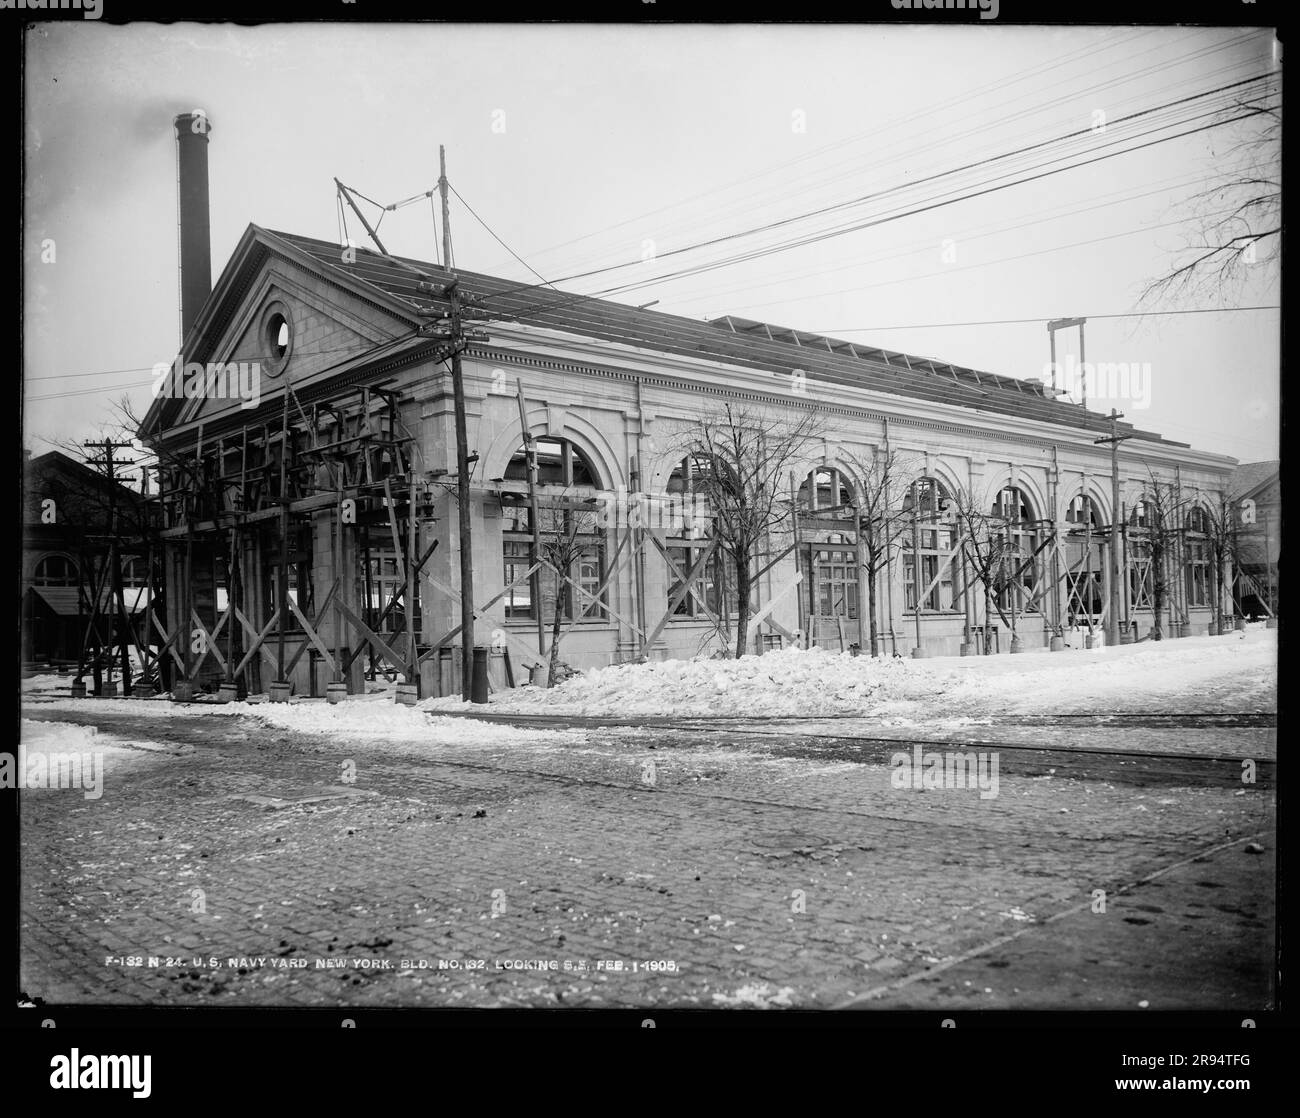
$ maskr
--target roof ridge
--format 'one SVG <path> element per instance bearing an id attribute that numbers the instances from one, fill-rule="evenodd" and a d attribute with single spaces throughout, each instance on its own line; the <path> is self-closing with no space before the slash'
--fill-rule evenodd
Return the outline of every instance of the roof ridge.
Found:
<path id="1" fill-rule="evenodd" d="M 415 303 L 414 275 L 408 283 L 373 273 L 374 268 L 398 268 L 431 275 L 454 272 L 473 284 L 498 285 L 503 289 L 474 293 L 496 303 L 500 316 L 522 324 L 554 328 L 640 347 L 738 361 L 760 367 L 786 363 L 770 347 L 795 345 L 805 354 L 801 362 L 832 382 L 911 399 L 924 399 L 1001 414 L 1016 415 L 1075 430 L 1100 431 L 1110 417 L 1051 397 L 1041 383 L 943 361 L 727 315 L 704 321 L 550 287 L 541 301 L 526 301 L 525 293 L 539 294 L 547 284 L 524 284 L 487 273 L 384 253 L 355 244 L 356 261 L 347 264 L 337 259 L 338 246 L 330 240 L 266 228 L 268 235 L 285 241 L 353 279 L 378 288 L 394 299 Z M 1171 445 L 1181 445 L 1122 421 L 1119 428 L 1135 437 Z M 764 327 L 764 336 L 735 330 L 736 321 Z M 958 393 L 979 393 L 983 400 L 962 400 Z M 914 365 L 929 366 L 918 376 Z M 772 336 L 773 329 L 794 339 Z"/>

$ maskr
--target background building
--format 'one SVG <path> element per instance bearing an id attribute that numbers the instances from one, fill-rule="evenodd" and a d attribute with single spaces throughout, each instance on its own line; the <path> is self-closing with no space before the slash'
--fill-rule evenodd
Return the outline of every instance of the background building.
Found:
<path id="1" fill-rule="evenodd" d="M 144 638 L 144 607 L 150 562 L 144 541 L 152 516 L 149 498 L 58 451 L 25 459 L 21 588 L 22 600 L 22 661 L 32 666 L 75 667 L 85 647 L 110 648 L 122 623 L 111 576 L 110 556 L 115 552 L 130 630 L 141 643 Z M 155 609 L 162 611 L 161 596 L 156 596 Z"/>
<path id="2" fill-rule="evenodd" d="M 1234 592 L 1243 612 L 1250 616 L 1277 616 L 1280 589 L 1279 566 L 1281 547 L 1281 498 L 1279 462 L 1275 460 L 1240 464 L 1234 471 L 1228 486 L 1228 493 L 1238 519 L 1237 562 L 1238 569 Z"/>

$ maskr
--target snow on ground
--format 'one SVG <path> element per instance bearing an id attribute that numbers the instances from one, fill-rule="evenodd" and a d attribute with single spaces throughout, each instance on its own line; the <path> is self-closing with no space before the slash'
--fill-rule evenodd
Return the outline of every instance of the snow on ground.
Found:
<path id="1" fill-rule="evenodd" d="M 775 990 L 766 983 L 751 983 L 739 987 L 732 996 L 718 992 L 713 994 L 714 1002 L 724 1006 L 736 1008 L 755 1008 L 764 1009 L 778 1007 L 787 1008 L 792 1006 L 792 998 L 796 991 L 791 987 L 782 987 Z"/>
<path id="2" fill-rule="evenodd" d="M 552 731 L 522 730 L 499 724 L 470 719 L 432 716 L 416 708 L 397 704 L 386 693 L 352 698 L 337 704 L 314 701 L 291 703 L 230 703 L 221 708 L 222 713 L 252 715 L 273 726 L 305 734 L 327 734 L 358 739 L 416 739 L 450 745 L 487 743 L 495 745 L 565 736 Z"/>
<path id="3" fill-rule="evenodd" d="M 50 753 L 67 752 L 89 752 L 101 745 L 96 727 L 77 725 L 64 722 L 48 722 L 23 718 L 21 722 L 20 732 L 23 745 L 30 749 L 39 749 Z"/>
<path id="4" fill-rule="evenodd" d="M 1130 711 L 1175 712 L 1272 710 L 1276 691 L 1277 631 L 1254 625 L 1247 632 L 1086 650 L 924 659 L 854 657 L 821 649 L 788 649 L 735 660 L 674 660 L 594 669 L 549 690 L 527 687 L 493 695 L 492 713 L 633 718 L 653 716 L 795 718 L 859 716 L 898 726 L 919 723 L 959 726 L 997 715 Z M 29 680 L 23 685 L 33 710 L 85 712 L 92 703 L 144 717 L 252 716 L 287 730 L 373 740 L 386 739 L 462 744 L 545 740 L 550 731 L 518 729 L 474 719 L 439 717 L 440 712 L 481 713 L 484 709 L 451 697 L 425 700 L 415 708 L 396 705 L 387 689 L 332 705 L 322 701 L 173 704 L 167 701 L 50 699 L 48 688 Z"/>
<path id="5" fill-rule="evenodd" d="M 903 722 L 916 718 L 962 720 L 991 715 L 1125 710 L 1184 711 L 1270 709 L 1276 685 L 1276 631 L 1257 627 L 1243 634 L 1170 640 L 1106 648 L 979 657 L 950 657 L 921 660 L 859 657 L 817 649 L 790 649 L 734 660 L 676 660 L 594 669 L 550 690 L 529 687 L 493 696 L 491 710 L 525 714 L 632 717 L 643 716 L 815 717 L 853 714 Z M 454 698 L 428 699 L 420 706 L 429 711 L 474 709 Z"/>
<path id="6" fill-rule="evenodd" d="M 61 693 L 66 695 L 75 676 L 71 674 L 42 673 L 26 677 L 22 682 L 22 693 L 27 694 L 39 694 L 43 695 Z"/>
<path id="7" fill-rule="evenodd" d="M 287 703 L 254 702 L 173 704 L 169 701 L 147 701 L 119 699 L 75 700 L 68 698 L 32 703 L 28 712 L 77 712 L 104 709 L 137 717 L 162 719 L 243 715 L 258 718 L 273 727 L 306 734 L 322 734 L 357 740 L 416 740 L 441 745 L 496 744 L 566 738 L 564 733 L 545 730 L 525 730 L 471 719 L 432 716 L 415 708 L 395 704 L 388 694 L 356 696 L 336 705 L 320 700 L 299 700 Z M 33 723 L 23 720 L 24 739 L 29 725 L 68 725 L 61 723 Z"/>

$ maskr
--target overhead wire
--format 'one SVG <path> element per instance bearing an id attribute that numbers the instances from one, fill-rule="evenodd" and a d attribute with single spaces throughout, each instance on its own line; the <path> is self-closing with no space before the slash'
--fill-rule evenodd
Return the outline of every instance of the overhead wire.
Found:
<path id="1" fill-rule="evenodd" d="M 944 112 L 949 108 L 1037 75 L 1040 71 L 1072 63 L 1116 44 L 1102 44 L 1078 49 L 1037 64 L 1015 75 L 980 86 L 947 99 L 936 105 L 836 142 L 820 146 L 813 151 L 780 162 L 766 169 L 730 181 L 720 186 L 692 194 L 668 204 L 558 244 L 539 250 L 535 255 L 542 255 L 634 223 L 710 195 L 720 193 L 736 185 L 747 185 L 772 174 L 783 173 L 793 166 L 850 144 L 859 143 L 895 129 Z M 1153 29 L 1120 41 L 1120 45 L 1125 45 L 1153 33 Z M 915 130 L 909 130 L 909 135 L 915 135 Z"/>
<path id="2" fill-rule="evenodd" d="M 822 328 L 814 329 L 807 332 L 827 336 L 858 332 L 895 332 L 944 328 L 1043 323 L 1064 315 L 1040 315 L 1035 317 L 901 325 Z M 1241 312 L 1281 310 L 1279 303 L 1240 306 L 1170 309 L 1123 312 L 1074 314 L 1070 316 L 1090 320 L 1098 320 Z"/>
<path id="3" fill-rule="evenodd" d="M 656 260 L 680 255 L 784 227 L 809 218 L 854 207 L 868 201 L 874 201 L 903 190 L 912 190 L 921 185 L 995 163 L 1058 143 L 1096 134 L 1092 128 L 1084 128 L 1014 150 L 989 157 L 895 187 L 839 202 L 748 229 L 726 234 L 656 255 Z M 1272 74 L 1264 74 L 1179 99 L 1118 118 L 1110 123 L 1116 125 L 1141 118 L 1172 107 L 1189 103 L 1248 84 L 1271 78 Z M 642 264 L 642 259 L 557 278 L 549 284 L 562 283 L 624 269 Z M 523 284 L 493 292 L 491 296 L 501 296 L 535 288 L 538 284 Z M 1099 146 L 1106 147 L 1134 137 L 1127 137 Z M 1040 175 L 1020 180 L 1015 185 L 1045 176 Z M 854 226 L 848 231 L 869 226 Z M 968 195 L 975 198 L 983 191 Z M 1077 166 L 1096 161 L 1090 160 Z"/>
<path id="4" fill-rule="evenodd" d="M 1009 223 L 992 223 L 971 228 L 954 237 L 964 245 L 1006 232 L 1019 232 L 1037 225 L 1060 221 L 1099 209 L 1112 209 L 1125 203 L 1194 185 L 1204 180 L 1198 175 L 1189 177 L 1178 175 L 1161 181 L 1154 188 L 1137 192 L 1120 191 L 1094 197 L 1102 199 L 1091 205 L 1073 208 L 1067 205 L 1032 212 L 1044 215 L 1029 221 L 1017 218 Z M 769 287 L 786 286 L 794 280 L 830 274 L 904 258 L 922 250 L 933 251 L 935 241 L 932 237 L 910 242 L 887 255 L 872 254 L 829 268 L 818 266 L 806 271 L 787 273 L 777 279 L 722 289 L 712 288 L 676 294 L 674 301 L 679 302 L 707 297 L 712 298 Z"/>
<path id="5" fill-rule="evenodd" d="M 674 272 L 613 286 L 594 293 L 578 295 L 562 304 L 538 303 L 503 317 L 518 317 L 543 309 L 554 309 L 587 299 L 596 299 L 618 293 L 624 293 L 683 276 L 698 274 L 799 247 L 947 206 L 1119 156 L 1227 124 L 1240 117 L 1212 121 L 1207 124 L 1116 151 L 1101 154 L 1065 167 L 1058 167 L 1008 182 L 986 187 L 950 198 L 942 199 L 855 224 L 798 238 L 792 241 L 757 249 L 726 259 L 680 269 Z M 498 296 L 536 288 L 535 284 L 492 293 Z"/>
<path id="6" fill-rule="evenodd" d="M 1025 118 L 1037 115 L 1058 103 L 1069 100 L 1076 95 L 1067 93 L 1047 102 L 1035 102 L 1034 106 L 1016 113 L 999 117 L 996 121 L 985 124 L 974 130 L 968 130 L 962 139 L 967 140 L 984 131 L 1002 127 L 1009 121 L 1024 117 Z M 1231 46 L 1238 45 L 1252 36 L 1243 35 L 1226 43 L 1218 44 L 1213 44 L 1190 54 L 1162 63 L 1157 66 L 1146 68 L 1150 71 L 1154 72 L 1177 65 L 1182 65 L 1204 53 L 1226 49 Z M 871 154 L 871 164 L 873 171 L 878 171 L 879 167 L 880 157 L 882 150 L 888 150 L 888 146 L 884 148 L 874 148 Z M 1106 88 L 1109 94 L 1115 85 L 1122 85 L 1141 76 L 1142 72 L 1128 74 Z M 904 152 L 900 159 L 916 152 L 926 152 L 931 145 L 924 143 L 920 143 L 915 147 Z M 1214 72 L 1215 75 L 1237 68 L 1245 64 L 1240 62 L 1233 65 Z M 977 115 L 984 117 L 990 116 L 991 110 L 984 108 L 974 110 Z M 789 189 L 793 190 L 797 187 L 802 193 L 807 193 L 806 188 L 797 183 L 791 185 Z M 919 138 L 915 134 L 909 134 L 907 142 L 911 142 Z M 843 175 L 829 181 L 826 185 L 849 175 Z M 798 157 L 798 159 L 789 161 L 791 165 L 804 157 Z M 716 224 L 716 216 L 708 219 Z M 686 225 L 688 229 L 699 222 Z M 1181 85 L 1186 84 L 1186 80 L 1176 84 Z M 970 100 L 962 97 L 961 101 Z M 1204 76 L 1199 79 L 1203 80 Z"/>

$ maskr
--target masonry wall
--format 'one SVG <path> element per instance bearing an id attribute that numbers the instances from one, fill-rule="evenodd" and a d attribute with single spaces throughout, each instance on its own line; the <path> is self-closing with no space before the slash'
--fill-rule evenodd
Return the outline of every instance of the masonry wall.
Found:
<path id="1" fill-rule="evenodd" d="M 834 466 L 855 482 L 887 446 L 909 457 L 919 474 L 937 478 L 951 490 L 970 488 L 986 501 L 1007 484 L 1024 490 L 1037 517 L 1061 521 L 1073 495 L 1087 492 L 1110 521 L 1109 451 L 1092 443 L 1098 432 L 1055 428 L 1009 416 L 808 381 L 806 397 L 787 375 L 730 365 L 716 357 L 687 358 L 506 323 L 489 324 L 490 343 L 473 345 L 464 357 L 470 451 L 476 456 L 470 481 L 475 604 L 484 609 L 474 641 L 509 653 L 519 682 L 539 657 L 535 620 L 506 620 L 504 603 L 486 604 L 504 588 L 501 500 L 505 468 L 523 440 L 515 382 L 522 382 L 529 434 L 570 440 L 592 464 L 603 490 L 663 493 L 675 461 L 674 433 L 726 398 L 775 410 L 814 402 L 825 409 L 838 430 L 800 464 L 801 476 L 821 465 Z M 344 360 L 409 327 L 393 313 L 282 259 L 273 259 L 246 294 L 218 349 L 234 361 L 264 356 L 267 317 L 276 307 L 287 309 L 293 325 L 292 379 L 300 388 Z M 443 637 L 460 623 L 455 461 L 450 378 L 443 363 L 428 359 L 383 372 L 383 380 L 404 395 L 403 422 L 415 438 L 418 483 L 429 492 L 432 516 L 421 524 L 421 546 L 438 541 L 420 585 L 423 643 Z M 721 648 L 708 620 L 676 617 L 661 625 L 672 579 L 657 550 L 646 548 L 639 573 L 623 561 L 608 585 L 608 617 L 574 623 L 564 637 L 562 659 L 580 669 L 637 659 L 642 653 L 642 633 L 660 630 L 645 652 L 651 658 L 690 657 Z M 917 615 L 905 608 L 901 562 L 895 562 L 878 583 L 882 651 L 906 655 L 918 645 L 933 654 L 956 654 L 964 640 L 966 618 L 960 609 Z M 1126 511 L 1141 493 L 1150 467 L 1208 495 L 1223 488 L 1231 463 L 1169 444 L 1127 443 L 1122 461 L 1122 497 Z M 761 576 L 759 605 L 778 599 L 770 618 L 789 633 L 810 622 L 798 605 L 808 586 L 794 588 L 798 567 L 792 554 Z M 331 540 L 335 511 L 318 513 L 313 577 L 321 599 L 336 574 Z M 820 644 L 867 643 L 867 621 L 850 619 L 841 638 L 838 624 L 820 625 L 811 637 Z M 1026 648 L 1048 643 L 1054 607 L 1018 622 L 1017 633 Z M 203 411 L 214 426 L 251 421 L 254 413 L 229 400 Z M 262 627 L 264 555 L 249 561 L 247 585 Z M 357 555 L 350 551 L 343 559 L 345 601 L 356 603 Z M 292 675 L 299 694 L 311 691 L 310 657 L 304 654 Z M 422 671 L 423 692 L 444 689 L 435 660 Z M 622 529 L 608 529 L 605 556 L 614 557 Z M 1210 622 L 1209 607 L 1192 612 L 1193 632 Z M 334 644 L 332 617 L 321 631 L 327 644 Z M 176 423 L 194 422 L 196 411 L 188 408 Z M 269 680 L 267 658 L 259 656 L 259 673 Z M 1145 632 L 1152 619 L 1133 614 Z M 302 638 L 290 637 L 290 657 Z M 363 686 L 354 669 L 351 686 Z"/>
<path id="2" fill-rule="evenodd" d="M 638 395 L 635 366 L 583 370 L 545 355 L 473 353 L 464 363 L 470 451 L 479 456 L 471 474 L 475 601 L 481 605 L 505 587 L 500 493 L 507 463 L 522 443 L 515 381 L 522 381 L 530 434 L 568 439 L 590 460 L 606 489 L 632 488 L 633 462 L 640 463 L 642 490 L 662 493 L 676 459 L 671 433 L 736 389 L 735 374 L 719 370 L 711 381 L 668 385 L 646 379 Z M 907 413 L 908 401 L 876 399 L 870 416 L 830 398 L 839 435 L 811 453 L 803 466 L 834 465 L 855 479 L 886 443 L 911 458 L 923 473 L 941 480 L 950 490 L 969 488 L 991 502 L 996 491 L 1011 484 L 1026 492 L 1036 517 L 1062 522 L 1072 497 L 1085 492 L 1096 502 L 1103 521 L 1109 524 L 1111 500 L 1109 450 L 1092 445 L 1098 431 L 1015 431 L 987 416 L 923 418 Z M 667 610 L 670 575 L 657 550 L 646 548 L 644 609 L 637 594 L 635 572 L 627 563 L 614 576 L 608 589 L 612 617 L 573 624 L 563 639 L 561 659 L 582 670 L 638 658 L 641 644 L 632 626 L 652 630 Z M 919 615 L 906 609 L 900 560 L 878 584 L 881 650 L 908 655 L 918 643 L 931 655 L 957 655 L 964 640 L 965 618 L 961 609 Z M 412 374 L 406 389 L 415 393 L 422 456 L 428 468 L 446 470 L 448 491 L 456 469 L 449 378 L 435 365 Z M 1149 464 L 1172 479 L 1175 463 L 1184 488 L 1210 496 L 1225 483 L 1227 466 L 1206 465 L 1202 454 L 1181 456 L 1168 446 L 1144 448 L 1129 442 L 1121 465 L 1121 496 L 1125 516 L 1142 492 Z M 535 620 L 506 620 L 503 603 L 496 603 L 478 624 L 475 643 L 508 649 L 518 678 L 538 652 Z M 651 659 L 687 657 L 718 650 L 720 643 L 708 620 L 673 618 L 647 650 Z M 441 541 L 430 570 L 444 587 L 459 589 L 457 511 L 453 495 L 443 491 L 431 529 Z M 426 641 L 459 625 L 459 601 L 427 583 L 422 587 Z M 1048 601 L 1043 610 L 1019 618 L 1016 631 L 1024 648 L 1047 646 L 1058 607 Z M 789 587 L 798 568 L 792 554 L 763 577 L 758 601 L 763 605 Z M 771 616 L 788 631 L 799 628 L 798 590 L 784 594 Z M 1191 610 L 1192 634 L 1205 631 L 1214 611 L 1208 606 Z M 868 647 L 866 619 L 847 628 L 846 642 Z M 1143 634 L 1151 628 L 1150 610 L 1129 611 Z M 817 642 L 838 649 L 838 631 L 824 626 Z M 1008 651 L 1010 634 L 995 615 L 1000 652 Z M 790 406 L 789 397 L 767 392 L 767 406 Z M 606 538 L 606 557 L 614 555 L 619 535 L 611 529 Z"/>

